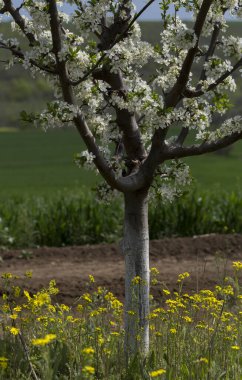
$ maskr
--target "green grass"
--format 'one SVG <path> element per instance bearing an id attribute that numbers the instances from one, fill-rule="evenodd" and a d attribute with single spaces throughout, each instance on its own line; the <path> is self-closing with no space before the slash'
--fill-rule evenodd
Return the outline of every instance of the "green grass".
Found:
<path id="1" fill-rule="evenodd" d="M 97 176 L 87 171 L 81 170 L 75 165 L 73 160 L 74 154 L 80 152 L 83 148 L 80 137 L 75 130 L 63 130 L 59 131 L 51 130 L 46 133 L 42 131 L 24 131 L 16 133 L 0 133 L 0 196 L 4 196 L 12 194 L 54 194 L 57 190 L 70 189 L 93 186 L 97 180 Z"/>
<path id="2" fill-rule="evenodd" d="M 197 157 L 191 157 L 186 159 L 186 161 L 190 166 L 192 175 L 197 181 L 199 186 L 203 189 L 213 190 L 215 189 L 232 190 L 236 190 L 241 189 L 242 183 L 242 173 L 241 169 L 242 161 L 242 142 L 238 142 L 233 148 L 228 156 L 224 156 L 217 154 L 208 154 L 203 156 Z"/>
<path id="3" fill-rule="evenodd" d="M 46 132 L 34 130 L 28 130 L 14 133 L 8 132 L 4 132 L 0 133 L 0 197 L 16 194 L 20 195 L 29 194 L 54 194 L 58 190 L 70 189 L 73 190 L 83 187 L 91 188 L 97 182 L 99 177 L 92 173 L 78 168 L 74 163 L 73 158 L 74 154 L 79 152 L 83 149 L 83 145 L 77 132 L 74 130 L 50 130 Z M 242 174 L 241 170 L 242 156 L 242 143 L 238 142 L 227 157 L 214 154 L 210 154 L 202 157 L 195 157 L 187 159 L 191 167 L 192 174 L 202 189 L 213 189 L 221 186 L 225 190 L 234 190 L 242 187 Z"/>

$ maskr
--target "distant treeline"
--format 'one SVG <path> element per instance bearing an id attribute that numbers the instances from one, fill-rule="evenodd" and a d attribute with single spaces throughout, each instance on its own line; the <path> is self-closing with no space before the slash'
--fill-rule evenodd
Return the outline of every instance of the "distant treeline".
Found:
<path id="1" fill-rule="evenodd" d="M 4 61 L 8 61 L 10 56 L 6 50 L 0 50 L 0 113 L 1 117 L 0 122 L 0 127 L 17 127 L 21 126 L 20 119 L 20 111 L 25 110 L 28 112 L 39 111 L 45 106 L 45 102 L 52 99 L 52 91 L 46 82 L 42 78 L 38 78 L 35 80 L 31 79 L 28 72 L 23 69 L 19 64 L 9 70 L 5 70 L 5 65 Z M 143 35 L 143 39 L 148 41 L 154 45 L 159 42 L 159 38 L 161 31 L 161 24 L 158 22 L 142 22 L 141 24 Z M 233 95 L 233 103 L 236 107 L 230 112 L 235 113 L 241 113 L 242 109 L 242 103 L 240 100 L 239 94 L 241 94 L 242 84 L 240 80 L 238 92 Z M 228 33 L 236 34 L 242 37 L 242 30 L 240 22 L 232 22 L 230 26 Z M 2 23 L 0 26 L 0 32 L 5 36 L 12 37 L 13 33 L 9 23 Z M 152 65 L 145 67 L 146 74 L 152 73 L 153 69 Z M 24 45 L 25 43 L 22 37 L 19 37 L 21 44 Z"/>

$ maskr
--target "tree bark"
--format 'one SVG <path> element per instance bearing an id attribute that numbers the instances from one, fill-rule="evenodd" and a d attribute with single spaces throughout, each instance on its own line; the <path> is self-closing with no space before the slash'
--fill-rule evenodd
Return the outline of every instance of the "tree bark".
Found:
<path id="1" fill-rule="evenodd" d="M 139 351 L 142 355 L 147 355 L 149 348 L 149 323 L 148 319 L 149 313 L 149 287 L 150 283 L 149 260 L 149 240 L 148 217 L 148 191 L 144 190 L 131 193 L 124 194 L 125 202 L 124 238 L 123 241 L 123 251 L 125 258 L 125 353 L 128 360 Z"/>

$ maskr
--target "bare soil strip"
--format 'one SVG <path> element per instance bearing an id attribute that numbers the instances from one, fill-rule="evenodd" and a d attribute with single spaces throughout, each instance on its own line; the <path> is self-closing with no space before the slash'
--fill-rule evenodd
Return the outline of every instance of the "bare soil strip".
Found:
<path id="1" fill-rule="evenodd" d="M 0 250 L 0 274 L 10 272 L 20 276 L 19 283 L 34 292 L 47 285 L 51 279 L 55 279 L 60 290 L 57 301 L 69 304 L 73 304 L 86 289 L 89 273 L 95 277 L 97 286 L 105 286 L 123 301 L 124 295 L 124 261 L 117 244 L 101 244 L 97 245 L 74 246 L 57 248 L 53 247 L 45 247 L 22 250 Z M 242 235 L 237 234 L 231 235 L 218 235 L 214 234 L 188 238 L 167 238 L 150 242 L 150 265 L 157 268 L 160 272 L 159 278 L 170 290 L 177 289 L 177 274 L 187 271 L 192 275 L 186 282 L 183 290 L 194 291 L 206 288 L 211 288 L 217 283 L 222 281 L 225 275 L 232 275 L 231 265 L 233 261 L 242 260 Z M 152 291 L 156 298 L 162 297 L 161 286 L 156 286 Z M 27 282 L 23 275 L 28 270 L 33 270 L 33 278 Z"/>

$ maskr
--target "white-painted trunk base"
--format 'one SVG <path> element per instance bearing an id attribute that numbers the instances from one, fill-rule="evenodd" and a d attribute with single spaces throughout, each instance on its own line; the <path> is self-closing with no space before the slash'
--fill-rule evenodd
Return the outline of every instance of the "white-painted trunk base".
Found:
<path id="1" fill-rule="evenodd" d="M 124 228 L 123 251 L 125 258 L 125 352 L 129 358 L 138 352 L 144 355 L 148 354 L 149 346 L 149 323 L 148 319 L 149 313 L 149 286 L 150 282 L 149 259 L 149 240 L 148 217 L 148 205 L 147 192 L 132 193 L 125 194 L 125 215 Z"/>

